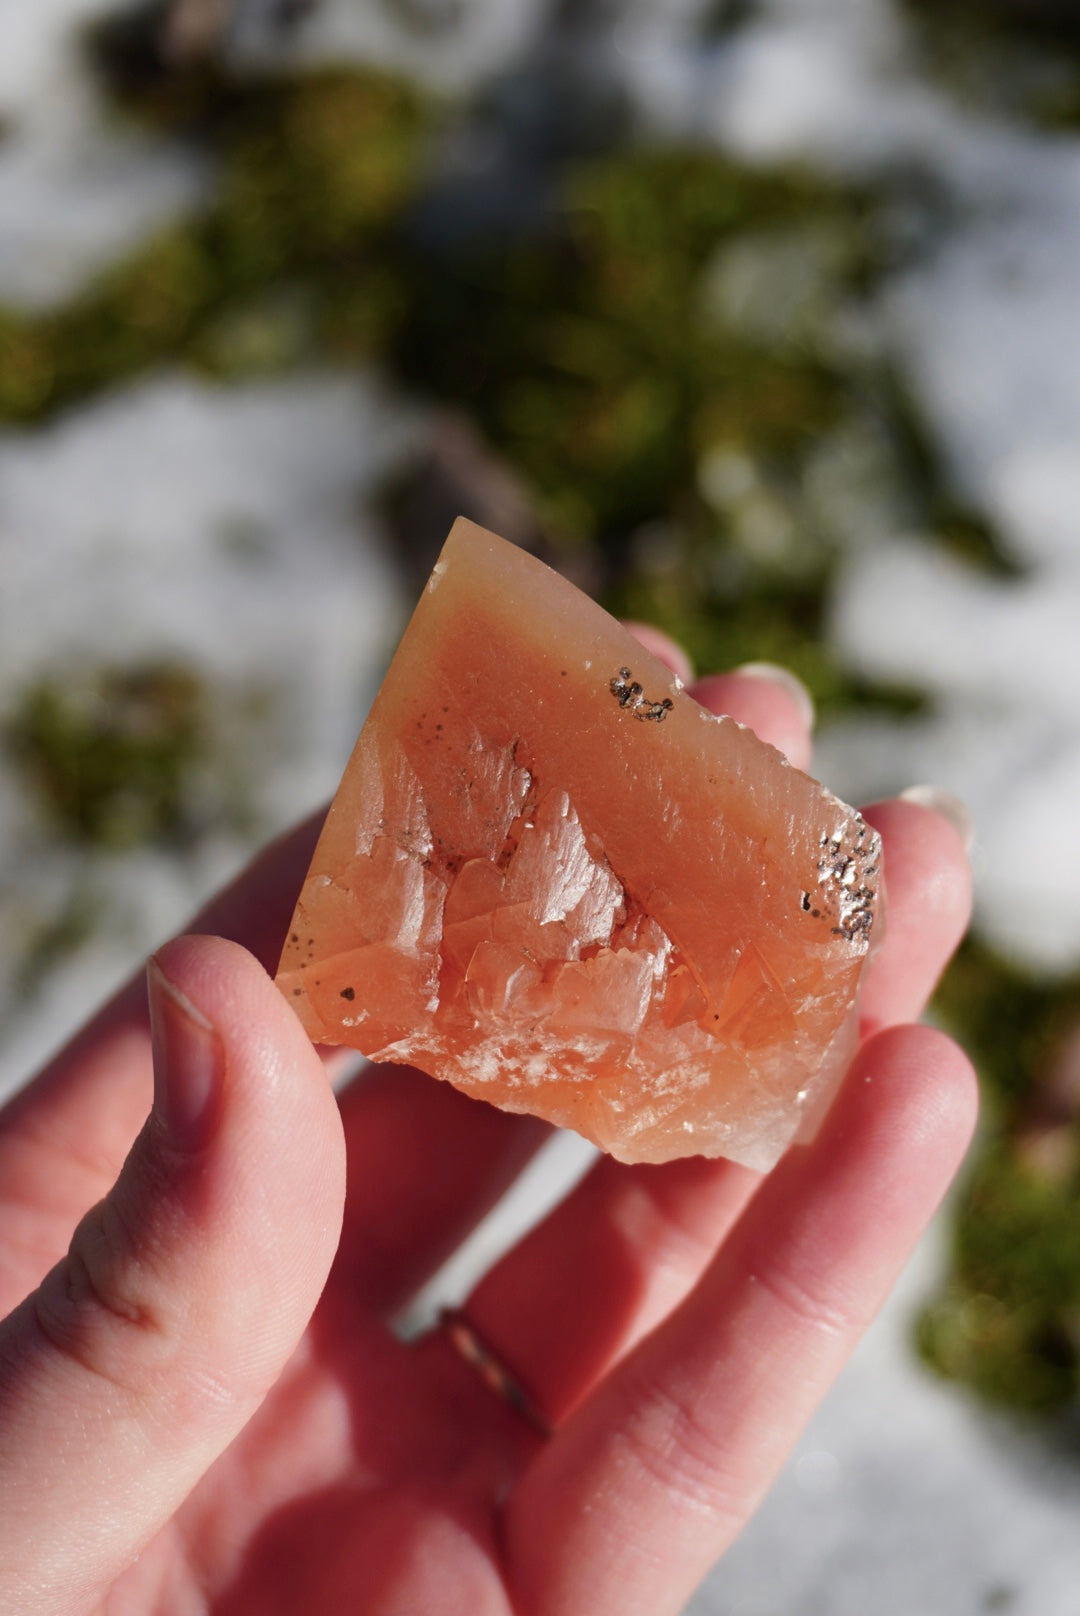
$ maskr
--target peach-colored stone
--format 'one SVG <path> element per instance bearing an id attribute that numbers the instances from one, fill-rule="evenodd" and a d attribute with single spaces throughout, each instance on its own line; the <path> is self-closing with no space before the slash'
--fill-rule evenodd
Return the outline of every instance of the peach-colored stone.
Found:
<path id="1" fill-rule="evenodd" d="M 656 1161 L 703 1152 L 766 1168 L 817 1120 L 854 1048 L 857 989 L 874 923 L 881 847 L 863 819 L 736 722 L 706 713 L 663 666 L 598 606 L 532 557 L 463 520 L 454 526 L 366 723 L 331 810 L 297 906 L 277 979 L 315 1041 L 349 1044 L 380 1060 L 410 1062 L 478 1097 L 576 1129 L 624 1161 Z"/>

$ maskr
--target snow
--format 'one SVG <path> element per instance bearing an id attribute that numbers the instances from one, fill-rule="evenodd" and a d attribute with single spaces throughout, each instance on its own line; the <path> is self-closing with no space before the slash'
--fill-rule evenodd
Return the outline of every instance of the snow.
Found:
<path id="1" fill-rule="evenodd" d="M 78 31 L 112 9 L 107 0 L 40 0 L 32 7 L 19 4 L 17 0 L 3 0 L 0 10 L 0 29 L 3 45 L 0 55 L 0 108 L 6 118 L 36 110 L 58 76 L 72 60 Z"/>
<path id="2" fill-rule="evenodd" d="M 1000 1609 L 1012 1616 L 1075 1616 L 1080 1559 L 1075 1540 L 1080 1474 L 1068 1460 L 1004 1424 L 999 1426 L 957 1394 L 927 1381 L 905 1350 L 911 1312 L 939 1261 L 932 1236 L 803 1438 L 764 1508 L 688 1608 L 688 1616 L 866 1616 L 971 1616 Z"/>
<path id="3" fill-rule="evenodd" d="M 235 48 L 240 59 L 265 62 L 283 58 L 308 65 L 345 61 L 361 61 L 408 74 L 443 92 L 460 91 L 511 67 L 531 41 L 545 9 L 535 0 L 419 0 L 402 7 L 374 0 L 323 0 L 292 35 L 268 36 L 255 6 L 248 7 L 249 21 L 238 30 Z M 410 12 L 418 19 L 412 26 L 407 19 Z"/>
<path id="4" fill-rule="evenodd" d="M 0 9 L 0 118 L 6 126 L 0 139 L 0 303 L 40 308 L 71 295 L 115 258 L 197 202 L 206 187 L 203 166 L 191 153 L 155 145 L 108 122 L 82 67 L 77 46 L 77 32 L 110 8 L 100 0 L 40 0 L 32 7 L 5 0 Z"/>
<path id="5" fill-rule="evenodd" d="M 833 726 L 820 747 L 824 770 L 836 790 L 879 798 L 923 777 L 963 797 L 974 817 L 977 920 L 982 932 L 1005 951 L 1049 972 L 1070 968 L 1080 957 L 1080 839 L 1071 807 L 1080 784 L 1080 636 L 1076 635 L 1080 590 L 1070 556 L 1011 582 L 977 575 L 917 539 L 896 537 L 863 552 L 848 569 L 836 604 L 834 631 L 855 668 L 926 687 L 936 694 L 933 713 L 915 720 L 850 720 Z"/>
<path id="6" fill-rule="evenodd" d="M 20 126 L 0 148 L 0 302 L 23 307 L 47 307 L 75 293 L 96 273 L 196 202 L 205 183 L 201 166 L 192 156 L 173 151 L 150 152 L 132 137 L 104 131 L 72 98 L 57 105 L 46 124 Z"/>
<path id="7" fill-rule="evenodd" d="M 388 653 L 399 600 L 370 521 L 357 532 L 356 505 L 375 477 L 409 442 L 407 419 L 373 384 L 318 373 L 276 384 L 221 389 L 178 376 L 157 376 L 29 433 L 0 437 L 0 550 L 6 577 L 0 645 L 0 682 L 6 690 L 61 661 L 176 655 L 227 679 L 267 675 L 304 703 L 303 744 L 316 759 L 354 739 L 357 695 L 376 658 Z M 301 793 L 284 779 L 278 786 L 285 812 L 302 807 Z"/>
<path id="8" fill-rule="evenodd" d="M 177 375 L 159 375 L 54 420 L 37 432 L 0 434 L 0 716 L 34 678 L 47 671 L 172 658 L 202 674 L 225 700 L 251 691 L 268 693 L 273 718 L 245 736 L 246 759 L 258 778 L 258 815 L 265 836 L 287 825 L 332 792 L 396 637 L 404 605 L 374 519 L 357 515 L 364 495 L 412 442 L 413 419 L 376 384 L 330 374 L 313 374 L 278 383 L 220 389 Z M 112 932 L 64 968 L 0 1046 L 0 1093 L 9 1088 L 142 952 L 174 926 L 243 857 L 244 845 L 225 841 L 190 859 L 168 860 L 147 852 L 110 866 Z M 45 920 L 61 907 L 79 862 L 50 854 L 55 891 L 26 852 L 33 835 L 11 779 L 0 788 L 0 888 L 9 914 Z"/>

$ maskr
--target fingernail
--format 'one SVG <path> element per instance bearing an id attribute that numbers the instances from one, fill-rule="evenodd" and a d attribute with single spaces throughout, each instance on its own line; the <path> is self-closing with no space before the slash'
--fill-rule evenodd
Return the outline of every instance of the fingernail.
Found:
<path id="1" fill-rule="evenodd" d="M 919 784 L 908 788 L 899 793 L 900 800 L 911 802 L 935 812 L 953 826 L 962 841 L 966 852 L 970 852 L 974 840 L 975 828 L 973 817 L 964 801 L 954 794 L 930 784 Z"/>
<path id="2" fill-rule="evenodd" d="M 167 978 L 155 959 L 150 959 L 147 972 L 154 1072 L 154 1110 L 176 1148 L 191 1154 L 208 1144 L 217 1123 L 223 1073 L 224 1059 L 220 1036 L 200 1010 Z"/>
<path id="3" fill-rule="evenodd" d="M 767 679 L 785 690 L 795 702 L 807 728 L 812 729 L 815 721 L 816 713 L 812 696 L 800 679 L 785 667 L 765 661 L 755 661 L 743 664 L 734 670 L 737 674 L 757 678 Z"/>

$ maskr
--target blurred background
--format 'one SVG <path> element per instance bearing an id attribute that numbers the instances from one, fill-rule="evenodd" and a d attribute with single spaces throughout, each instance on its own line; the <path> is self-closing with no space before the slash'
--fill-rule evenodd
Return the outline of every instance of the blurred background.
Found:
<path id="1" fill-rule="evenodd" d="M 684 641 L 701 670 L 759 658 L 789 663 L 813 690 L 820 716 L 819 774 L 855 801 L 928 780 L 962 795 L 976 816 L 977 923 L 934 1008 L 976 1055 L 985 1089 L 985 1122 L 966 1177 L 893 1303 L 812 1428 L 754 1526 L 689 1609 L 732 1616 L 967 1616 L 1075 1616 L 1080 1607 L 1080 834 L 1073 806 L 1080 777 L 1080 14 L 1068 0 L 173 0 L 120 9 L 104 0 L 0 1 L 0 1093 L 10 1091 L 119 978 L 257 845 L 331 792 L 418 587 L 458 511 L 539 552 L 618 612 L 651 619 Z"/>

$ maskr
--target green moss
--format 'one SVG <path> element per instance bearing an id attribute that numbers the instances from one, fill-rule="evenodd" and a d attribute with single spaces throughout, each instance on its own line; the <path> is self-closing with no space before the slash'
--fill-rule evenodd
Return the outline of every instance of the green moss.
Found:
<path id="1" fill-rule="evenodd" d="M 222 379 L 235 380 L 279 374 L 293 369 L 309 355 L 316 339 L 314 327 L 317 316 L 308 288 L 274 285 L 262 297 L 257 294 L 240 304 L 225 307 L 217 317 L 208 319 L 194 339 L 189 352 L 190 361 L 204 371 Z"/>
<path id="2" fill-rule="evenodd" d="M 884 517 L 937 532 L 940 542 L 998 572 L 1011 570 L 987 523 L 954 503 L 919 413 L 889 370 L 846 354 L 833 329 L 839 312 L 864 293 L 890 259 L 888 201 L 796 171 L 760 172 L 698 150 L 645 148 L 567 165 L 564 191 L 541 234 L 491 243 L 419 244 L 408 227 L 437 123 L 430 105 L 398 80 L 364 70 L 238 81 L 213 67 L 168 72 L 156 57 L 154 8 L 104 26 L 94 46 L 120 108 L 211 152 L 220 177 L 212 203 L 199 215 L 163 233 L 67 307 L 47 317 L 0 317 L 0 414 L 26 421 L 164 361 L 184 361 L 223 379 L 279 371 L 313 358 L 361 364 L 380 358 L 416 392 L 466 410 L 533 493 L 542 527 L 560 543 L 598 551 L 611 606 L 653 616 L 684 636 L 704 667 L 758 655 L 792 662 L 826 711 L 851 703 L 913 710 L 918 694 L 853 681 L 822 646 L 822 623 L 836 561 L 850 537 L 809 489 L 822 446 L 872 417 L 886 463 L 879 503 L 903 506 Z M 769 292 L 747 307 L 746 284 Z M 655 566 L 656 532 L 667 552 Z M 747 486 L 731 488 L 733 465 Z"/>
<path id="3" fill-rule="evenodd" d="M 978 1066 L 985 1093 L 990 1097 L 1001 1128 L 1015 1125 L 1021 1107 L 1071 1028 L 1080 1021 L 1080 977 L 1051 982 L 1011 961 L 973 938 L 958 953 L 934 1003 L 942 1022 L 961 1033 Z"/>
<path id="4" fill-rule="evenodd" d="M 984 514 L 971 508 L 944 499 L 936 502 L 933 526 L 933 532 L 941 548 L 972 569 L 1005 579 L 1016 579 L 1023 576 L 1025 569 L 1003 546 L 1000 537 Z"/>
<path id="5" fill-rule="evenodd" d="M 0 418 L 28 421 L 164 361 L 201 363 L 218 375 L 243 374 L 321 352 L 326 338 L 348 329 L 351 356 L 385 336 L 386 322 L 397 315 L 387 241 L 420 183 L 428 117 L 421 97 L 398 80 L 373 72 L 333 70 L 290 80 L 272 78 L 237 84 L 215 78 L 198 105 L 209 109 L 199 133 L 218 161 L 218 188 L 207 210 L 162 232 L 65 307 L 42 316 L 0 312 Z"/>
<path id="6" fill-rule="evenodd" d="M 198 677 L 180 665 L 152 663 L 128 668 L 108 668 L 64 682 L 56 676 L 40 679 L 21 694 L 1 732 L 4 748 L 56 831 L 66 838 L 85 845 L 120 848 L 152 841 L 180 845 L 193 839 L 215 816 L 233 817 L 234 804 L 215 791 L 209 803 L 200 800 L 197 777 L 213 755 L 213 727 L 207 691 Z"/>
<path id="7" fill-rule="evenodd" d="M 1052 130 L 1074 130 L 1080 121 L 1080 14 L 1070 0 L 907 0 L 928 65 L 962 98 L 978 106 L 1024 118 Z"/>
<path id="8" fill-rule="evenodd" d="M 736 426 L 768 453 L 789 454 L 836 414 L 843 385 L 827 365 L 805 355 L 767 356 L 732 333 L 711 328 L 702 310 L 702 276 L 718 243 L 754 222 L 827 206 L 828 190 L 800 176 L 759 176 L 704 153 L 643 152 L 602 163 L 579 165 L 571 175 L 566 205 L 547 240 L 461 255 L 428 276 L 421 261 L 410 266 L 423 280 L 424 296 L 415 298 L 394 349 L 394 363 L 415 388 L 469 409 L 494 444 L 510 456 L 531 482 L 550 522 L 579 542 L 598 542 L 611 553 L 631 529 L 670 513 L 674 503 L 695 498 L 697 456 L 713 437 Z"/>
<path id="9" fill-rule="evenodd" d="M 1076 1403 L 1080 1392 L 1080 1222 L 1076 1215 L 1078 1182 L 1073 1174 L 1061 1182 L 1034 1171 L 1005 1142 L 983 1149 L 974 1165 L 953 1225 L 952 1274 L 939 1296 L 922 1312 L 916 1338 L 925 1360 L 947 1377 L 964 1381 L 989 1401 L 1023 1412 L 1049 1413 Z"/>
<path id="10" fill-rule="evenodd" d="M 759 10 L 757 0 L 711 0 L 703 12 L 697 25 L 700 38 L 706 43 L 729 37 L 746 26 L 757 17 Z"/>
<path id="11" fill-rule="evenodd" d="M 988 525 L 958 508 L 927 431 L 889 366 L 848 352 L 839 334 L 844 312 L 874 284 L 888 253 L 886 204 L 797 171 L 761 172 L 697 150 L 647 149 L 571 166 L 564 201 L 544 237 L 447 254 L 434 264 L 414 253 L 403 261 L 410 299 L 389 359 L 413 389 L 467 411 L 532 490 L 545 530 L 601 556 L 605 603 L 619 613 L 652 618 L 684 641 L 701 668 L 764 656 L 791 664 L 806 680 L 825 714 L 855 704 L 911 714 L 925 704 L 919 691 L 856 680 L 824 645 L 824 621 L 837 562 L 876 525 L 936 532 L 940 542 L 993 571 L 1011 570 Z M 820 492 L 823 447 L 862 442 L 873 439 L 857 527 Z M 768 308 L 748 318 L 740 290 L 748 280 L 769 285 Z"/>
<path id="12" fill-rule="evenodd" d="M 910 9 L 926 21 L 954 27 L 964 27 L 976 35 L 1006 38 L 1014 42 L 1036 42 L 1057 47 L 1080 46 L 1080 15 L 1070 0 L 906 0 Z"/>
<path id="13" fill-rule="evenodd" d="M 1058 1105 L 1045 1129 L 1052 1129 L 1056 1148 L 1048 1160 L 1032 1147 L 1032 1123 L 1061 1045 L 1080 1023 L 1080 977 L 1049 985 L 973 941 L 967 942 L 949 974 L 937 999 L 940 1018 L 961 1037 L 980 1070 L 984 1097 L 984 1118 L 979 1143 L 954 1211 L 948 1277 L 920 1319 L 917 1341 L 926 1360 L 943 1375 L 967 1382 L 989 1400 L 1026 1412 L 1052 1412 L 1077 1403 L 1080 1387 L 1080 1118 Z"/>

